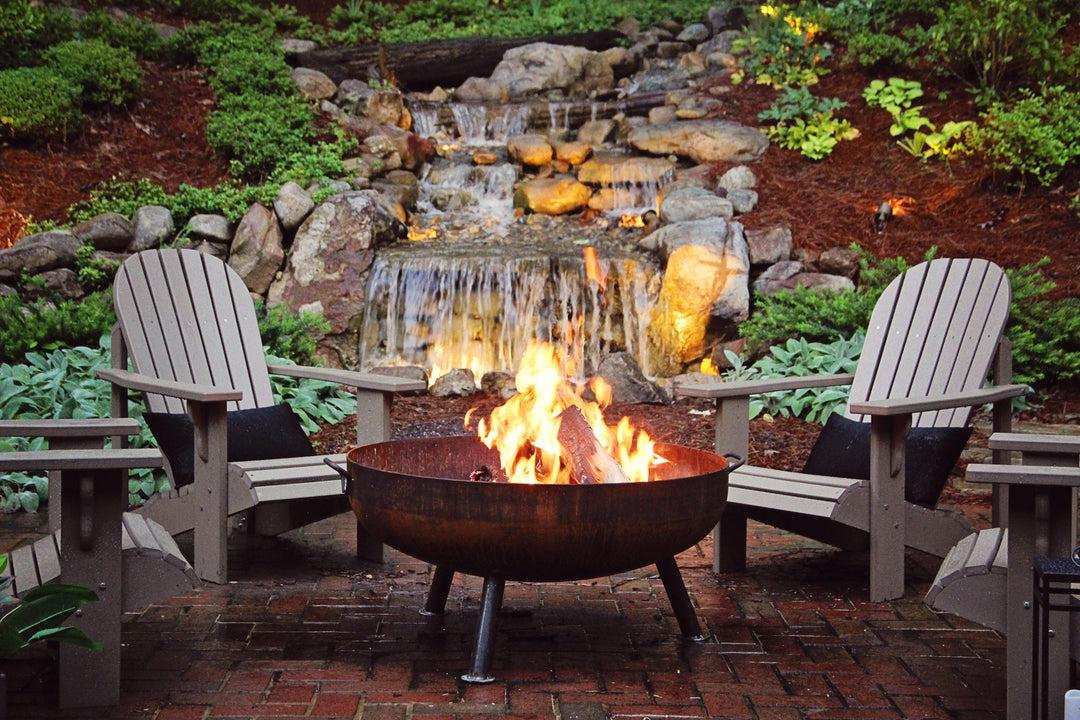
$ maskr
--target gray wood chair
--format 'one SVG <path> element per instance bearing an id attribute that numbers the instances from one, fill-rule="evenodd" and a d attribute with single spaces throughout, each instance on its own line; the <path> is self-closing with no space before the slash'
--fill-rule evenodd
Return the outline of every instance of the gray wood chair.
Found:
<path id="1" fill-rule="evenodd" d="M 718 572 L 744 570 L 748 517 L 844 548 L 869 549 L 870 600 L 879 601 L 901 597 L 904 592 L 904 547 L 910 546 L 941 557 L 971 529 L 958 514 L 905 502 L 905 447 L 910 427 L 964 427 L 974 407 L 993 402 L 995 429 L 1009 429 L 1012 398 L 1025 393 L 1025 386 L 1011 385 L 1011 357 L 1002 335 L 1009 312 L 1011 293 L 1007 277 L 998 266 L 983 260 L 939 259 L 913 267 L 891 282 L 875 306 L 858 366 L 854 375 L 829 375 L 740 382 L 703 382 L 679 384 L 676 394 L 717 399 L 716 451 L 746 456 L 749 448 L 749 396 L 756 393 L 851 384 L 846 417 L 871 425 L 869 481 L 744 466 L 730 475 L 728 506 L 715 533 L 714 569 Z M 983 387 L 992 365 L 997 386 Z"/>
<path id="2" fill-rule="evenodd" d="M 132 419 L 74 419 L 66 420 L 0 420 L 0 437 L 45 437 L 48 441 L 48 450 L 0 453 L 0 471 L 49 471 L 49 533 L 34 542 L 11 549 L 8 554 L 13 594 L 19 596 L 38 586 L 55 581 L 91 588 L 98 593 L 99 602 L 86 605 L 69 622 L 103 645 L 99 652 L 61 644 L 59 648 L 59 704 L 61 708 L 113 705 L 119 703 L 122 612 L 135 610 L 202 585 L 172 538 L 159 524 L 123 509 L 127 506 L 127 469 L 160 467 L 162 457 L 152 449 L 103 449 L 105 437 L 138 434 L 140 425 Z"/>
<path id="3" fill-rule="evenodd" d="M 137 253 L 124 262 L 114 280 L 113 294 L 118 320 L 113 336 L 113 367 L 97 374 L 113 384 L 113 416 L 126 414 L 128 390 L 142 391 L 146 410 L 162 413 L 186 413 L 193 425 L 194 483 L 158 494 L 136 511 L 157 521 L 172 534 L 194 530 L 194 566 L 200 578 L 217 583 L 226 582 L 228 517 L 245 511 L 255 533 L 276 534 L 347 509 L 339 476 L 317 457 L 288 458 L 230 463 L 227 458 L 227 412 L 273 406 L 269 373 L 325 380 L 357 388 L 357 445 L 390 439 L 390 409 L 394 393 L 426 389 L 424 382 L 336 369 L 266 364 L 252 297 L 238 275 L 221 260 L 192 250 L 154 250 Z M 358 554 L 371 559 L 381 559 L 383 549 L 358 526 Z"/>

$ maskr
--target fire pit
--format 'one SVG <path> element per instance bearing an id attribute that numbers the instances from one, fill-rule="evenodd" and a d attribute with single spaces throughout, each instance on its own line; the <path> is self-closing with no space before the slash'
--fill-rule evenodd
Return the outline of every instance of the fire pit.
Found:
<path id="1" fill-rule="evenodd" d="M 393 441 L 355 448 L 348 452 L 347 491 L 353 510 L 366 529 L 389 546 L 437 566 L 424 611 L 430 615 L 443 612 L 455 571 L 485 578 L 471 670 L 462 679 L 473 682 L 489 682 L 495 629 L 505 581 L 567 581 L 606 576 L 655 563 L 684 637 L 705 639 L 673 556 L 700 541 L 719 520 L 726 501 L 728 474 L 738 463 L 707 452 L 657 443 L 654 450 L 667 461 L 657 466 L 650 481 L 587 484 L 529 484 L 475 481 L 478 468 L 499 468 L 499 455 L 476 438 L 467 436 Z"/>

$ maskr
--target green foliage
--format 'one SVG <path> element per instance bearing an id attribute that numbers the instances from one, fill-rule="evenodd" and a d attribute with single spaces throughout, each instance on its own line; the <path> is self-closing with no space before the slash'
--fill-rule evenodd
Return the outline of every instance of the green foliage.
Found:
<path id="1" fill-rule="evenodd" d="M 315 365 L 316 344 L 330 329 L 330 323 L 312 312 L 294 313 L 286 305 L 282 304 L 267 308 L 263 302 L 257 302 L 256 309 L 260 334 L 270 354 L 285 358 L 299 365 Z"/>
<path id="2" fill-rule="evenodd" d="M 778 121 L 766 131 L 770 138 L 786 149 L 798 150 L 806 157 L 813 160 L 819 160 L 829 155 L 840 140 L 856 138 L 859 133 L 849 122 L 833 117 L 833 110 L 844 108 L 848 104 L 836 98 L 815 98 L 806 87 L 785 87 L 772 106 L 758 115 L 760 119 Z"/>
<path id="3" fill-rule="evenodd" d="M 1080 158 L 1080 92 L 1070 91 L 1061 86 L 1043 86 L 1037 94 L 1026 88 L 1021 92 L 1019 101 L 994 103 L 982 117 L 980 126 L 971 139 L 972 149 L 986 156 L 994 168 L 1018 173 L 1023 181 L 1030 177 L 1044 185 L 1052 184 L 1065 168 Z"/>
<path id="4" fill-rule="evenodd" d="M 80 105 L 80 87 L 46 67 L 22 67 L 8 70 L 0 70 L 0 136 L 18 139 L 45 139 L 55 136 L 65 136 L 76 129 L 81 118 Z"/>
<path id="5" fill-rule="evenodd" d="M 97 39 L 115 48 L 124 48 L 145 59 L 158 59 L 165 53 L 167 44 L 151 22 L 135 17 L 116 18 L 101 10 L 94 10 L 78 22 L 78 32 L 82 39 Z"/>
<path id="6" fill-rule="evenodd" d="M 855 371 L 865 336 L 861 331 L 855 331 L 850 338 L 828 342 L 809 342 L 805 339 L 790 339 L 785 343 L 771 347 L 768 354 L 749 366 L 740 358 L 729 351 L 725 354 L 734 367 L 724 375 L 727 381 L 811 376 L 825 374 L 847 374 Z M 843 385 L 834 387 L 810 388 L 766 393 L 750 397 L 750 418 L 756 417 L 764 412 L 772 416 L 803 417 L 809 421 L 823 423 L 832 412 L 841 412 L 849 396 L 849 386 Z"/>
<path id="7" fill-rule="evenodd" d="M 1037 384 L 1045 382 L 1064 383 L 1080 380 L 1080 298 L 1069 298 L 1055 301 L 1047 300 L 1044 296 L 1055 287 L 1054 283 L 1046 279 L 1038 269 L 1050 261 L 1045 258 L 1039 263 L 1008 271 L 1013 293 L 1010 321 L 1006 333 L 1013 343 L 1014 382 Z"/>
<path id="8" fill-rule="evenodd" d="M 46 6 L 26 0 L 5 0 L 0 6 L 0 68 L 10 68 L 38 63 L 41 51 L 57 43 L 72 39 L 75 35 L 75 22 L 71 12 L 68 8 Z"/>
<path id="9" fill-rule="evenodd" d="M 803 338 L 811 342 L 831 342 L 850 337 L 856 331 L 865 328 L 880 291 L 861 286 L 856 290 L 835 293 L 803 288 L 767 296 L 755 295 L 755 311 L 748 320 L 740 325 L 740 334 L 747 339 L 749 350 L 755 353 L 766 347 L 784 342 L 792 338 Z"/>
<path id="10" fill-rule="evenodd" d="M 53 71 L 81 88 L 83 100 L 90 102 L 117 105 L 122 104 L 139 93 L 142 87 L 142 69 L 136 59 L 134 52 L 126 48 L 115 48 L 100 40 L 74 40 L 55 45 L 44 52 L 44 61 Z"/>
<path id="11" fill-rule="evenodd" d="M 19 359 L 29 351 L 51 350 L 96 342 L 103 333 L 107 333 L 115 322 L 115 318 L 110 297 L 105 291 L 89 295 L 78 301 L 64 301 L 56 303 L 40 300 L 26 303 L 14 295 L 0 297 L 0 361 L 9 362 Z"/>
<path id="12" fill-rule="evenodd" d="M 887 81 L 873 80 L 863 93 L 864 98 L 870 107 L 878 107 L 887 110 L 893 118 L 894 122 L 890 129 L 890 135 L 895 136 L 900 135 L 909 130 L 918 130 L 923 127 L 933 127 L 928 119 L 921 116 L 922 106 L 912 106 L 913 102 L 923 95 L 921 83 L 894 77 Z"/>
<path id="13" fill-rule="evenodd" d="M 745 75 L 751 77 L 759 84 L 768 84 L 778 88 L 784 86 L 803 86 L 817 83 L 819 76 L 828 72 L 820 63 L 831 56 L 831 49 L 813 42 L 821 30 L 816 24 L 795 14 L 795 10 L 786 5 L 761 5 L 759 14 L 754 14 L 744 36 L 734 42 L 735 51 L 747 51 L 741 60 L 741 68 L 732 77 L 732 82 L 740 82 Z"/>
<path id="14" fill-rule="evenodd" d="M 976 123 L 972 121 L 947 121 L 939 130 L 931 125 L 931 132 L 916 131 L 910 138 L 905 138 L 897 141 L 899 145 L 913 155 L 925 161 L 934 157 L 939 157 L 947 161 L 954 155 L 962 155 L 971 151 L 965 143 L 965 136 L 976 130 Z"/>
<path id="15" fill-rule="evenodd" d="M 22 649 L 38 642 L 57 641 L 88 649 L 101 649 L 102 645 L 93 641 L 82 631 L 73 627 L 63 626 L 63 622 L 74 613 L 85 603 L 98 601 L 98 596 L 93 590 L 68 584 L 52 583 L 39 586 L 24 594 L 20 601 L 2 592 L 11 585 L 13 577 L 0 575 L 0 658 L 7 658 Z M 9 557 L 3 555 L 0 559 L 0 574 L 6 571 Z"/>
<path id="16" fill-rule="evenodd" d="M 972 85 L 984 103 L 1002 91 L 1007 74 L 1015 70 L 1040 78 L 1060 76 L 1069 67 L 1064 62 L 1063 44 L 1059 34 L 1066 23 L 1068 13 L 1054 0 L 956 0 L 941 4 L 935 11 L 937 21 L 928 30 L 930 59 L 945 66 Z"/>
<path id="17" fill-rule="evenodd" d="M 121 261 L 111 258 L 107 258 L 97 253 L 92 244 L 85 244 L 76 251 L 76 270 L 78 274 L 78 280 L 84 289 L 92 291 L 108 289 L 116 272 L 119 267 Z"/>
<path id="18" fill-rule="evenodd" d="M 845 60 L 865 66 L 872 66 L 879 63 L 902 64 L 914 64 L 922 45 L 918 33 L 911 28 L 901 28 L 897 26 L 897 18 L 902 13 L 918 12 L 925 3 L 902 0 L 840 0 L 833 7 L 819 6 L 808 12 L 808 16 L 824 28 L 824 34 L 845 48 Z"/>
<path id="19" fill-rule="evenodd" d="M 271 375 L 271 382 L 275 401 L 287 403 L 297 415 L 305 432 L 312 433 L 323 423 L 336 424 L 348 415 L 356 412 L 356 397 L 338 384 L 319 380 L 301 379 L 283 376 Z M 271 364 L 294 365 L 292 361 L 267 353 L 267 362 Z"/>

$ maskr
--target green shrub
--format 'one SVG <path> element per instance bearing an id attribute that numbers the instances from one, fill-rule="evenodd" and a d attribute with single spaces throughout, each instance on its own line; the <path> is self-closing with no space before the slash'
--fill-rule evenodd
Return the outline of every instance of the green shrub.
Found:
<path id="1" fill-rule="evenodd" d="M 1067 67 L 1064 63 L 1063 41 L 1058 35 L 1066 23 L 1067 13 L 1057 8 L 1056 0 L 954 0 L 937 7 L 934 25 L 928 29 L 929 59 L 951 69 L 953 73 L 969 82 L 978 93 L 982 102 L 988 101 L 1001 91 L 1008 73 L 1022 71 L 1033 77 L 1042 78 L 1060 76 Z"/>
<path id="2" fill-rule="evenodd" d="M 133 51 L 123 48 L 115 48 L 99 40 L 73 40 L 51 47 L 44 54 L 45 63 L 57 74 L 68 79 L 71 83 L 82 88 L 82 96 L 84 100 L 95 103 L 121 105 L 141 92 L 143 74 Z"/>
<path id="3" fill-rule="evenodd" d="M 1042 185 L 1050 185 L 1065 168 L 1080 158 L 1080 92 L 1067 91 L 1063 86 L 1044 87 L 1037 93 L 1025 88 L 1016 102 L 995 102 L 982 117 L 979 128 L 973 133 L 970 142 L 972 149 L 986 156 L 994 168 L 1018 173 L 1023 181 L 1032 176 Z"/>
<path id="4" fill-rule="evenodd" d="M 75 23 L 73 15 L 68 8 L 43 6 L 39 4 L 32 4 L 27 0 L 5 0 L 0 6 L 0 68 L 9 68 L 37 64 L 44 49 L 75 37 Z"/>
<path id="5" fill-rule="evenodd" d="M 797 15 L 795 10 L 787 5 L 761 5 L 759 13 L 753 13 L 744 36 L 735 41 L 734 48 L 738 51 L 744 50 L 748 52 L 741 60 L 741 69 L 732 76 L 733 82 L 740 82 L 744 74 L 761 84 L 768 84 L 778 88 L 784 86 L 803 86 L 816 83 L 820 75 L 828 71 L 820 64 L 832 54 L 830 49 L 814 42 L 821 29 L 812 21 Z"/>
<path id="6" fill-rule="evenodd" d="M 77 128 L 81 118 L 80 105 L 80 88 L 69 80 L 44 67 L 27 67 L 0 71 L 0 136 L 18 139 L 45 139 L 56 136 L 66 136 Z"/>
<path id="7" fill-rule="evenodd" d="M 1056 285 L 1044 277 L 1038 268 L 1050 261 L 1044 259 L 1039 263 L 1008 271 L 1013 293 L 1010 321 L 1006 333 L 1013 343 L 1014 381 L 1031 384 L 1075 382 L 1080 379 L 1080 297 L 1051 301 L 1043 297 Z"/>
<path id="8" fill-rule="evenodd" d="M 216 57 L 212 69 L 210 84 L 216 95 L 220 98 L 230 95 L 245 93 L 275 95 L 290 95 L 296 93 L 296 85 L 289 76 L 290 69 L 282 54 L 278 52 L 266 52 L 264 48 L 258 52 L 243 49 L 230 51 Z"/>
<path id="9" fill-rule="evenodd" d="M 115 18 L 101 10 L 95 10 L 78 22 L 79 35 L 84 39 L 94 39 L 99 40 L 115 48 L 124 48 L 136 54 L 139 58 L 150 59 L 158 59 L 166 52 L 167 44 L 151 22 L 135 17 Z"/>
<path id="10" fill-rule="evenodd" d="M 14 295 L 0 297 L 0 361 L 11 362 L 22 358 L 27 352 L 57 349 L 95 343 L 103 333 L 108 333 L 116 319 L 108 292 L 98 292 L 77 301 L 64 301 L 56 303 L 40 300 L 27 303 Z"/>
<path id="11" fill-rule="evenodd" d="M 206 139 L 214 147 L 228 154 L 233 160 L 233 174 L 249 180 L 266 178 L 285 157 L 304 152 L 315 133 L 311 124 L 314 117 L 314 110 L 298 95 L 279 96 L 244 93 L 223 98 L 216 109 L 207 116 Z"/>
<path id="12" fill-rule="evenodd" d="M 316 344 L 330 329 L 330 323 L 312 312 L 294 313 L 286 306 L 282 304 L 267 308 L 263 302 L 258 302 L 256 306 L 260 335 L 270 354 L 287 359 L 300 365 L 315 365 Z"/>
<path id="13" fill-rule="evenodd" d="M 857 330 L 865 330 L 874 305 L 881 292 L 862 286 L 855 290 L 834 293 L 804 288 L 767 295 L 755 295 L 755 308 L 749 320 L 740 325 L 739 332 L 747 341 L 749 351 L 755 354 L 770 346 L 783 343 L 792 338 L 801 338 L 811 342 L 829 343 L 851 337 Z"/>

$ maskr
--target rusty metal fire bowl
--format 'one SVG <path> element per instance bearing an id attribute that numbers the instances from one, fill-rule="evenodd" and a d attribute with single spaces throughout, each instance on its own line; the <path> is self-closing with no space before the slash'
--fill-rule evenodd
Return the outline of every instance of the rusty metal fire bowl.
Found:
<path id="1" fill-rule="evenodd" d="M 408 555 L 437 566 L 424 613 L 442 614 L 455 571 L 485 578 L 472 669 L 463 679 L 473 682 L 491 682 L 490 667 L 496 621 L 506 581 L 568 581 L 607 576 L 656 563 L 684 637 L 705 639 L 673 556 L 697 543 L 719 520 L 726 502 L 729 473 L 742 461 L 679 446 L 658 443 L 654 451 L 669 462 L 658 466 L 651 482 L 596 484 L 524 484 L 475 481 L 469 476 L 482 467 L 499 469 L 498 455 L 473 436 L 396 440 L 355 448 L 348 453 L 346 493 L 358 520 L 373 537 Z"/>

